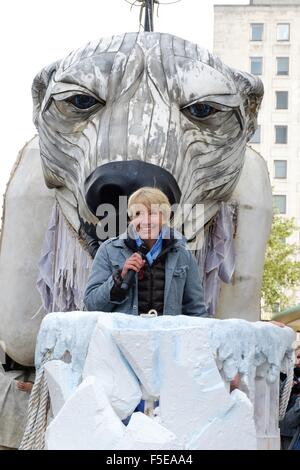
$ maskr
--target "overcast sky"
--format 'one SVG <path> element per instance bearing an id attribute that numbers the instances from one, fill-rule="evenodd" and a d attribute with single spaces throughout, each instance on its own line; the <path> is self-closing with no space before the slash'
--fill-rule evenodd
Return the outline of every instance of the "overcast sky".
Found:
<path id="1" fill-rule="evenodd" d="M 10 171 L 18 152 L 35 133 L 31 118 L 32 111 L 31 100 L 31 83 L 36 73 L 46 65 L 66 55 L 71 51 L 94 39 L 119 33 L 138 30 L 139 16 L 139 7 L 134 7 L 130 11 L 130 5 L 124 0 L 53 0 L 49 1 L 35 0 L 11 0 L 0 2 L 1 30 L 0 28 L 1 68 L 0 80 L 1 98 L 0 127 L 1 131 L 0 176 L 0 198 L 4 190 Z M 172 33 L 212 50 L 213 44 L 213 4 L 247 4 L 249 0 L 183 0 L 170 6 L 160 5 L 157 19 L 155 14 L 154 25 L 156 31 Z M 160 0 L 164 3 L 172 0 Z"/>

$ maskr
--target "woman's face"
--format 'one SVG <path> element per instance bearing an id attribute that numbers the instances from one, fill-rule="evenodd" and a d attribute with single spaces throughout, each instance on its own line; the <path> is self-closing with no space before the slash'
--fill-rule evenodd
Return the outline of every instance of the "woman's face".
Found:
<path id="1" fill-rule="evenodd" d="M 152 239 L 157 239 L 160 231 L 163 224 L 163 219 L 162 214 L 158 207 L 153 206 L 150 210 L 142 204 L 136 204 L 134 214 L 135 212 L 135 217 L 133 218 L 133 222 L 138 233 L 141 239 L 146 240 Z"/>

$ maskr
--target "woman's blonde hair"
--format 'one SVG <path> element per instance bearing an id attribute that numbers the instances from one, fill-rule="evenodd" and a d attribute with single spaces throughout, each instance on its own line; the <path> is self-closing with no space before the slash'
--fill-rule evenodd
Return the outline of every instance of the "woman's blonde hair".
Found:
<path id="1" fill-rule="evenodd" d="M 145 206 L 150 213 L 152 208 L 158 209 L 162 214 L 163 223 L 169 223 L 170 219 L 171 210 L 171 206 L 169 201 L 166 195 L 160 190 L 156 188 L 150 187 L 142 187 L 136 191 L 129 197 L 128 204 L 128 214 L 131 220 L 136 216 L 137 209 L 137 205 L 141 205 Z"/>

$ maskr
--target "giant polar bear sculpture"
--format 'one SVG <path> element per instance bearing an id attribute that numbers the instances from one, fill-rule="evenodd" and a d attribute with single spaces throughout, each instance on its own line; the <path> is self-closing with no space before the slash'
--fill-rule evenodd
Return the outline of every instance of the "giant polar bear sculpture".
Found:
<path id="1" fill-rule="evenodd" d="M 236 262 L 233 277 L 227 285 L 222 283 L 217 314 L 223 318 L 237 317 L 255 320 L 259 318 L 261 281 L 265 247 L 271 224 L 271 190 L 266 166 L 263 159 L 246 145 L 255 129 L 257 114 L 263 94 L 263 86 L 258 78 L 229 68 L 207 51 L 194 44 L 169 34 L 151 33 L 128 33 L 91 43 L 41 71 L 33 82 L 34 119 L 39 135 L 39 153 L 36 139 L 27 146 L 20 157 L 6 192 L 0 254 L 0 338 L 5 344 L 8 355 L 24 365 L 32 365 L 36 334 L 44 313 L 35 284 L 42 244 L 54 199 L 68 226 L 86 252 L 94 253 L 96 242 L 97 206 L 142 185 L 155 183 L 160 187 L 160 175 L 164 175 L 164 188 L 174 203 L 204 204 L 204 218 L 189 235 L 190 240 L 197 240 L 201 232 L 218 213 L 223 202 L 234 203 L 239 211 L 235 239 Z M 41 160 L 45 186 L 40 168 Z"/>

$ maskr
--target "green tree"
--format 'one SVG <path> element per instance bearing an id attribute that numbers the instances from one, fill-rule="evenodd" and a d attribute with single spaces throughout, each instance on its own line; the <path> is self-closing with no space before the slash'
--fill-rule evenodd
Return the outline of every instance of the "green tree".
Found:
<path id="1" fill-rule="evenodd" d="M 275 304 L 279 304 L 282 310 L 293 305 L 292 296 L 288 293 L 300 285 L 300 262 L 296 260 L 297 255 L 300 251 L 298 245 L 287 243 L 286 239 L 292 235 L 298 228 L 295 223 L 295 219 L 282 218 L 278 214 L 274 214 L 271 233 L 268 242 L 266 252 L 262 288 L 262 297 L 264 305 L 264 310 L 272 312 Z"/>

